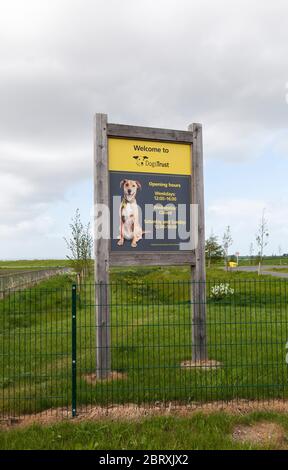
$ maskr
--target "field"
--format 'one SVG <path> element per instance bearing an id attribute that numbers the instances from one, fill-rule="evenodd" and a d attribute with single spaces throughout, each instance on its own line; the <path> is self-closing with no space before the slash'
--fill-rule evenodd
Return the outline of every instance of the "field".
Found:
<path id="1" fill-rule="evenodd" d="M 31 269 L 55 267 L 69 267 L 70 264 L 68 259 L 60 260 L 62 259 L 57 259 L 53 260 L 16 260 L 10 261 L 0 260 L 0 269 Z M 281 267 L 282 266 L 288 266 L 288 257 L 280 257 L 277 256 L 273 257 L 264 257 L 263 261 L 263 265 L 273 265 Z M 255 265 L 259 264 L 255 256 L 252 260 L 248 257 L 239 257 L 239 266 L 251 265 L 251 264 Z M 217 267 L 224 267 L 224 262 L 220 260 L 217 263 Z"/>
<path id="2" fill-rule="evenodd" d="M 113 270 L 111 277 L 112 370 L 118 374 L 116 380 L 96 382 L 94 378 L 96 349 L 95 342 L 94 287 L 88 284 L 77 298 L 77 409 L 98 405 L 107 406 L 112 403 L 145 403 L 150 406 L 158 402 L 177 402 L 186 403 L 228 400 L 242 398 L 250 399 L 283 398 L 288 395 L 287 383 L 286 344 L 288 337 L 287 298 L 287 283 L 280 279 L 276 280 L 266 276 L 259 280 L 254 273 L 229 273 L 216 269 L 208 272 L 208 295 L 212 286 L 220 282 L 229 282 L 235 293 L 230 298 L 216 301 L 208 297 L 207 308 L 208 358 L 220 362 L 220 367 L 213 369 L 181 368 L 181 362 L 191 358 L 191 318 L 189 274 L 187 269 L 171 268 L 167 269 L 147 268 L 143 269 Z M 70 412 L 72 396 L 71 379 L 71 285 L 74 278 L 61 275 L 33 288 L 14 293 L 0 302 L 0 324 L 2 333 L 0 337 L 1 364 L 0 399 L 2 416 L 15 416 L 47 409 L 61 407 L 66 413 Z"/>
<path id="3" fill-rule="evenodd" d="M 263 265 L 288 265 L 288 257 L 264 257 L 263 261 Z"/>
<path id="4" fill-rule="evenodd" d="M 28 270 L 33 269 L 45 268 L 58 267 L 69 267 L 69 260 L 65 259 L 67 260 L 20 260 L 10 261 L 0 260 L 0 269 L 11 269 L 15 270 L 26 269 Z"/>
<path id="5" fill-rule="evenodd" d="M 264 256 L 262 264 L 265 266 L 275 265 L 276 266 L 282 266 L 288 265 L 288 256 L 286 257 L 275 256 L 271 257 L 267 256 Z M 254 265 L 254 266 L 258 265 L 259 261 L 259 259 L 255 256 L 252 258 L 248 257 L 240 256 L 238 260 L 239 267 L 240 266 L 247 266 Z M 224 266 L 224 264 L 223 260 L 220 260 L 215 264 L 219 267 Z M 236 261 L 236 257 L 234 255 L 233 259 L 230 257 L 232 261 Z"/>
<path id="6" fill-rule="evenodd" d="M 50 268 L 69 267 L 69 260 L 28 260 L 6 261 L 0 260 L 0 276 L 13 275 L 20 273 L 24 274 L 27 272 L 49 269 Z"/>

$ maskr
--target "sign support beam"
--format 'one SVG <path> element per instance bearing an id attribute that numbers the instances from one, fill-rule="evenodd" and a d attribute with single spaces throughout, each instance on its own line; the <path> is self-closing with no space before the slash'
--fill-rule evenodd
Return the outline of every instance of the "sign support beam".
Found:
<path id="1" fill-rule="evenodd" d="M 191 272 L 192 284 L 191 288 L 192 308 L 192 362 L 196 363 L 207 360 L 206 322 L 206 278 L 205 255 L 205 224 L 204 201 L 203 155 L 202 127 L 201 124 L 192 124 L 188 126 L 188 130 L 193 133 L 192 150 L 192 204 L 197 204 L 198 208 L 198 242 L 195 249 L 195 265 L 191 267 Z"/>
<path id="2" fill-rule="evenodd" d="M 108 377 L 111 371 L 111 341 L 110 320 L 109 297 L 109 241 L 108 237 L 100 237 L 96 232 L 102 227 L 98 227 L 95 220 L 95 292 L 96 318 L 96 374 L 98 379 L 104 379 Z M 99 216 L 99 212 L 108 206 L 109 196 L 108 157 L 107 142 L 107 114 L 96 114 L 95 120 L 94 165 L 94 217 Z"/>

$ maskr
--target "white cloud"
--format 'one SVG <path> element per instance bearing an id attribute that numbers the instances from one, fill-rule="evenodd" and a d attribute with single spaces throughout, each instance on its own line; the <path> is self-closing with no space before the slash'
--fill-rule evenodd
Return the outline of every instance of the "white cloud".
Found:
<path id="1" fill-rule="evenodd" d="M 32 238 L 43 235 L 47 235 L 52 229 L 54 225 L 54 222 L 52 218 L 46 215 L 41 216 L 41 215 L 32 219 L 24 220 L 13 225 L 5 224 L 0 223 L 0 238 L 4 243 L 5 240 L 18 239 L 21 237 L 25 238 L 32 235 L 31 239 Z"/>
<path id="2" fill-rule="evenodd" d="M 92 174 L 92 119 L 95 112 L 107 112 L 111 121 L 171 128 L 186 128 L 190 122 L 203 122 L 205 158 L 237 163 L 261 158 L 268 147 L 277 155 L 287 157 L 287 128 L 288 108 L 286 100 L 288 74 L 287 51 L 288 37 L 287 20 L 288 6 L 286 0 L 277 0 L 272 6 L 270 1 L 249 0 L 203 0 L 197 3 L 190 0 L 121 0 L 87 0 L 83 3 L 79 0 L 11 0 L 1 4 L 0 29 L 0 122 L 1 222 L 11 230 L 19 224 L 39 217 L 57 201 L 63 199 L 68 188 Z M 207 212 L 209 217 L 216 217 L 215 212 Z M 240 203 L 233 208 L 242 211 Z M 244 230 L 239 221 L 239 230 Z"/>

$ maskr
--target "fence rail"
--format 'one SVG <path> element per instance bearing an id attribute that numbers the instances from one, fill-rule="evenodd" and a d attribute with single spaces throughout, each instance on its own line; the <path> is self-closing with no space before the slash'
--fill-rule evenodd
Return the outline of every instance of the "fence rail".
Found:
<path id="1" fill-rule="evenodd" d="M 91 407 L 130 404 L 153 406 L 157 403 L 172 406 L 176 404 L 198 404 L 212 401 L 249 400 L 285 400 L 288 396 L 288 283 L 285 279 L 231 281 L 228 286 L 222 281 L 210 281 L 206 283 L 207 297 L 206 305 L 207 317 L 206 323 L 208 360 L 192 363 L 192 330 L 196 326 L 191 314 L 191 283 L 183 281 L 167 282 L 117 282 L 107 285 L 111 322 L 109 326 L 111 337 L 111 373 L 104 381 L 96 377 L 96 362 L 97 346 L 96 342 L 95 285 L 83 285 L 80 292 L 73 286 L 56 289 L 43 289 L 36 287 L 11 292 L 0 301 L 0 415 L 2 419 L 53 410 L 65 415 L 88 411 Z"/>

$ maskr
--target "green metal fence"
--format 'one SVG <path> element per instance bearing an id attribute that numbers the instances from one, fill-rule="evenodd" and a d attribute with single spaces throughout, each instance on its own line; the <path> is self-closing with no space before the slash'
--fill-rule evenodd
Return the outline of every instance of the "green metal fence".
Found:
<path id="1" fill-rule="evenodd" d="M 96 377 L 96 345 L 95 285 L 83 285 L 80 291 L 75 285 L 57 289 L 43 289 L 36 287 L 15 292 L 6 292 L 0 303 L 0 418 L 5 419 L 43 412 L 69 416 L 87 411 L 94 407 L 134 404 L 150 407 L 160 403 L 164 405 L 201 403 L 213 401 L 248 400 L 285 400 L 288 396 L 288 343 L 288 313 L 287 280 L 276 279 L 272 280 L 233 280 L 228 287 L 217 281 L 207 281 L 206 323 L 208 360 L 200 364 L 192 364 L 192 314 L 191 283 L 183 281 L 171 282 L 139 282 L 112 283 L 107 286 L 111 319 L 109 330 L 111 334 L 111 373 L 105 381 Z"/>
<path id="2" fill-rule="evenodd" d="M 0 417 L 16 417 L 20 415 L 35 413 L 45 410 L 55 408 L 61 409 L 63 414 L 67 414 L 71 403 L 71 309 L 72 303 L 71 288 L 63 289 L 40 289 L 36 287 L 13 292 L 5 291 L 4 299 L 0 301 Z"/>

